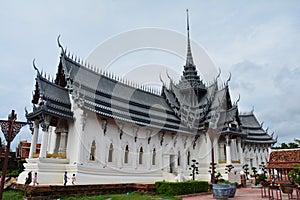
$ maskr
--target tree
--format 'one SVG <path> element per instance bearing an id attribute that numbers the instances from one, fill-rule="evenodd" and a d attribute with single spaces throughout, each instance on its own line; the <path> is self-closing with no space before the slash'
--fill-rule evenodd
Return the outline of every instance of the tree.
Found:
<path id="1" fill-rule="evenodd" d="M 263 171 L 263 175 L 266 177 L 267 172 L 265 168 L 265 162 L 261 162 L 261 164 L 259 166 L 262 171 Z"/>
<path id="2" fill-rule="evenodd" d="M 289 149 L 300 148 L 300 139 L 296 139 L 295 137 L 294 142 L 289 142 L 288 144 L 284 143 L 280 143 L 282 144 L 280 146 L 272 147 L 275 149 Z"/>
<path id="3" fill-rule="evenodd" d="M 295 164 L 293 167 L 295 168 L 291 170 L 288 175 L 289 175 L 289 178 L 293 185 L 296 181 L 296 183 L 300 184 L 300 168 L 298 164 Z"/>
<path id="4" fill-rule="evenodd" d="M 218 182 L 222 177 L 221 173 L 216 171 L 216 165 L 218 164 L 214 163 L 214 167 L 215 171 L 214 169 L 214 174 L 215 178 L 214 176 L 215 183 L 219 183 Z M 212 163 L 210 163 L 209 171 L 208 171 L 212 176 Z"/>
<path id="5" fill-rule="evenodd" d="M 227 172 L 227 174 L 231 172 L 231 171 L 234 167 L 234 166 L 230 164 L 231 165 L 226 165 L 225 172 L 226 174 Z"/>
<path id="6" fill-rule="evenodd" d="M 246 175 L 246 179 L 249 180 L 248 177 L 249 171 L 248 173 L 249 169 L 248 165 L 249 166 L 248 164 L 244 164 L 242 168 L 243 168 L 244 172 Z"/>
<path id="7" fill-rule="evenodd" d="M 192 176 L 192 179 L 195 180 L 195 174 L 198 174 L 198 165 L 199 163 L 194 159 L 191 161 L 193 162 L 190 168 L 188 169 L 192 170 L 190 176 Z"/>
<path id="8" fill-rule="evenodd" d="M 257 185 L 257 178 L 258 174 L 256 173 L 258 172 L 256 167 L 253 167 L 251 168 L 255 179 L 255 185 Z"/>

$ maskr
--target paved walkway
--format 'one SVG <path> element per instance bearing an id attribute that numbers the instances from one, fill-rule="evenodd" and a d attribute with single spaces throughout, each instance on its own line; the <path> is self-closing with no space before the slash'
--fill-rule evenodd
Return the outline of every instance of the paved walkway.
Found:
<path id="1" fill-rule="evenodd" d="M 262 198 L 261 195 L 261 190 L 258 188 L 239 188 L 237 190 L 234 198 L 227 198 L 230 200 L 267 200 L 270 198 Z M 202 195 L 190 197 L 186 197 L 182 199 L 184 200 L 213 200 L 213 194 L 205 194 L 207 195 Z M 282 198 L 283 200 L 287 200 L 288 198 L 289 197 L 285 194 L 282 194 Z"/>

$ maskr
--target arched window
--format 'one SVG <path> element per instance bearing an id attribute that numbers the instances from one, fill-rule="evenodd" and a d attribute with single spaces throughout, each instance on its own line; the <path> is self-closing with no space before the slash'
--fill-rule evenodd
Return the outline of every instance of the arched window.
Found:
<path id="1" fill-rule="evenodd" d="M 95 156 L 96 144 L 94 139 L 91 146 L 90 156 L 89 160 L 92 161 L 96 160 L 95 159 Z"/>
<path id="2" fill-rule="evenodd" d="M 187 158 L 187 165 L 190 165 L 190 151 L 188 151 Z"/>
<path id="3" fill-rule="evenodd" d="M 142 164 L 143 162 L 143 149 L 144 148 L 140 147 L 139 156 L 139 164 Z"/>
<path id="4" fill-rule="evenodd" d="M 124 163 L 128 163 L 129 152 L 129 148 L 128 145 L 126 145 L 124 159 Z"/>
<path id="5" fill-rule="evenodd" d="M 180 166 L 180 151 L 178 151 L 178 152 L 177 165 Z"/>
<path id="6" fill-rule="evenodd" d="M 156 163 L 156 150 L 154 147 L 152 155 L 152 165 L 155 165 Z"/>
<path id="7" fill-rule="evenodd" d="M 113 144 L 111 143 L 109 148 L 108 161 L 108 162 L 112 162 L 113 160 Z"/>

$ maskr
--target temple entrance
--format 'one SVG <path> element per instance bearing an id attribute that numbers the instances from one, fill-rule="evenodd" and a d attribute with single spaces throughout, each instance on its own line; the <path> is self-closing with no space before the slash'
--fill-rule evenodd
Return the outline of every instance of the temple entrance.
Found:
<path id="1" fill-rule="evenodd" d="M 170 166 L 169 164 L 170 169 L 170 173 L 174 173 L 175 171 L 175 155 L 170 155 Z"/>

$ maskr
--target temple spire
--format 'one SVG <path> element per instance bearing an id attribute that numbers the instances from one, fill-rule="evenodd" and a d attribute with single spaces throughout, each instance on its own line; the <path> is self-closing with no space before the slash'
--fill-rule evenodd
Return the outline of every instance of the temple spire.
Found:
<path id="1" fill-rule="evenodd" d="M 200 78 L 196 69 L 196 67 L 193 60 L 190 41 L 189 28 L 189 20 L 188 9 L 186 10 L 187 14 L 187 55 L 186 62 L 184 66 L 183 75 L 177 86 L 179 87 L 181 92 L 185 94 L 187 99 L 195 99 L 190 101 L 196 102 L 200 101 L 200 99 L 204 96 L 207 91 L 206 87 Z M 193 97 L 191 96 L 195 96 L 191 94 L 197 94 L 195 95 L 197 96 Z"/>
<path id="2" fill-rule="evenodd" d="M 189 20 L 188 9 L 186 9 L 187 15 L 187 55 L 186 62 L 186 66 L 193 65 L 194 65 L 193 59 L 192 55 L 190 42 L 189 29 Z"/>

